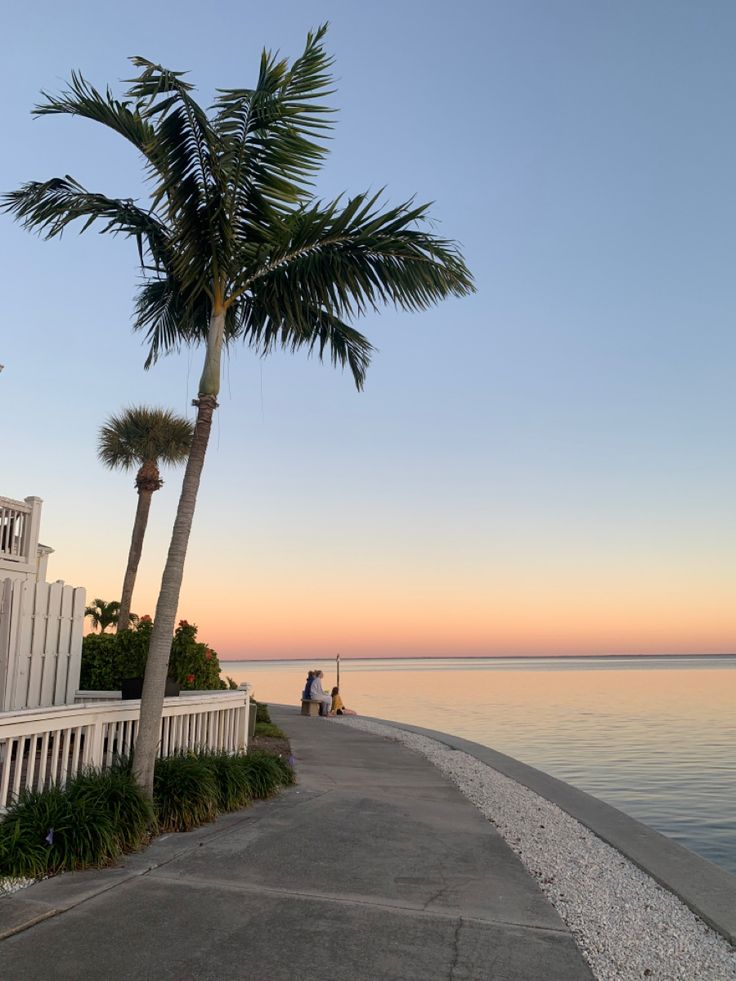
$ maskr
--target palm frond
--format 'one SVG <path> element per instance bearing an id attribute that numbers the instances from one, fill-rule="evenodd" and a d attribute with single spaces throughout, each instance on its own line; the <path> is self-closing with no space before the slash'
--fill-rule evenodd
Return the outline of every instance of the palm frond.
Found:
<path id="1" fill-rule="evenodd" d="M 35 115 L 45 115 L 66 114 L 88 119 L 103 124 L 125 138 L 140 152 L 145 156 L 153 172 L 162 172 L 166 165 L 165 159 L 159 151 L 154 126 L 142 115 L 137 101 L 115 99 L 108 87 L 102 94 L 78 72 L 72 72 L 68 88 L 57 96 L 42 92 L 44 101 L 33 109 Z"/>
<path id="2" fill-rule="evenodd" d="M 182 290 L 174 277 L 171 275 L 165 278 L 148 278 L 141 283 L 136 296 L 133 329 L 144 334 L 149 349 L 145 364 L 147 370 L 162 356 L 177 352 L 184 346 L 206 343 L 208 334 L 211 303 L 207 295 L 201 292 L 191 295 Z M 236 336 L 238 312 L 234 304 L 226 310 L 225 342 L 229 343 Z"/>
<path id="3" fill-rule="evenodd" d="M 227 248 L 228 229 L 223 215 L 218 139 L 206 113 L 190 94 L 194 87 L 183 80 L 184 73 L 172 71 L 137 55 L 130 60 L 143 71 L 132 82 L 128 93 L 141 107 L 141 115 L 154 126 L 158 151 L 166 161 L 166 170 L 160 176 L 153 194 L 154 209 L 165 199 L 169 222 L 176 223 L 179 241 L 174 262 L 177 279 L 191 289 L 213 291 L 212 283 L 227 275 Z"/>
<path id="4" fill-rule="evenodd" d="M 144 70 L 135 78 L 125 80 L 131 86 L 127 93 L 136 101 L 144 104 L 146 116 L 154 116 L 166 111 L 176 101 L 176 97 L 194 90 L 194 86 L 183 79 L 189 72 L 177 72 L 163 68 L 162 66 L 140 56 L 131 56 L 130 63 Z"/>
<path id="5" fill-rule="evenodd" d="M 266 288 L 254 297 L 249 297 L 238 305 L 237 337 L 243 337 L 250 347 L 264 357 L 277 347 L 292 352 L 305 348 L 310 354 L 316 352 L 321 362 L 328 358 L 333 365 L 349 369 L 359 391 L 363 388 L 367 371 L 374 348 L 361 332 L 327 311 L 306 303 L 300 305 L 292 304 L 289 311 L 285 311 L 271 291 Z"/>
<path id="6" fill-rule="evenodd" d="M 140 406 L 129 407 L 117 415 L 111 416 L 100 428 L 98 436 L 98 458 L 109 469 L 134 469 L 147 462 L 175 464 L 182 462 L 188 455 L 193 433 L 193 423 L 168 409 Z"/>
<path id="7" fill-rule="evenodd" d="M 427 233 L 418 226 L 426 216 L 427 206 L 415 206 L 410 202 L 382 211 L 377 207 L 379 195 L 370 196 L 363 194 L 351 199 L 342 207 L 339 200 L 326 206 L 316 205 L 295 213 L 278 227 L 270 255 L 254 270 L 246 273 L 235 295 L 246 290 L 260 294 L 264 288 L 274 292 L 273 302 L 281 303 L 287 315 L 305 302 L 315 309 L 323 309 L 340 318 L 351 318 L 388 303 L 410 310 L 422 310 L 451 295 L 462 296 L 474 291 L 473 280 L 455 244 Z"/>
<path id="8" fill-rule="evenodd" d="M 82 219 L 81 233 L 97 222 L 101 223 L 100 232 L 126 235 L 135 238 L 142 265 L 147 251 L 156 267 L 164 266 L 170 253 L 169 234 L 165 226 L 152 212 L 143 210 L 131 199 L 113 199 L 101 194 L 90 192 L 70 176 L 40 182 L 30 182 L 15 191 L 3 194 L 0 200 L 0 208 L 14 215 L 26 228 L 36 231 L 47 239 L 60 236 L 69 224 Z"/>
<path id="9" fill-rule="evenodd" d="M 200 301 L 198 310 L 191 310 L 172 276 L 165 279 L 147 279 L 139 286 L 136 298 L 133 329 L 144 333 L 149 349 L 145 364 L 146 369 L 150 368 L 162 354 L 178 352 L 182 345 L 200 342 L 206 338 L 209 306 L 203 297 Z"/>
<path id="10" fill-rule="evenodd" d="M 221 89 L 214 107 L 218 110 L 214 126 L 223 143 L 223 173 L 229 185 L 227 213 L 234 222 L 252 199 L 264 198 L 272 205 L 294 204 L 303 198 L 327 151 L 324 141 L 332 124 L 329 117 L 335 111 L 321 102 L 324 97 L 333 93 L 331 69 L 334 60 L 326 54 L 323 43 L 327 28 L 326 23 L 314 33 L 309 33 L 303 54 L 289 66 L 287 61 L 265 50 L 262 54 L 258 81 L 254 89 Z"/>

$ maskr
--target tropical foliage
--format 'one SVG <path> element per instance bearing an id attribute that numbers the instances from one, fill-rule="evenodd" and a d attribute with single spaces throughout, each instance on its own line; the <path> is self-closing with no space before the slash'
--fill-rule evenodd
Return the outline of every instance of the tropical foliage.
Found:
<path id="1" fill-rule="evenodd" d="M 58 872 L 109 864 L 123 852 L 139 848 L 146 840 L 156 816 L 150 801 L 132 778 L 129 766 L 123 761 L 102 772 L 88 771 L 77 776 L 63 788 L 54 785 L 46 790 L 24 790 L 0 820 L 0 876 L 35 878 Z"/>
<path id="2" fill-rule="evenodd" d="M 89 770 L 75 777 L 63 789 L 55 785 L 43 791 L 23 791 L 0 820 L 0 878 L 38 878 L 55 873 L 111 864 L 122 854 L 140 848 L 147 842 L 151 831 L 186 831 L 214 819 L 220 813 L 240 809 L 255 799 L 268 798 L 295 781 L 292 769 L 287 760 L 258 752 L 247 754 L 193 753 L 157 760 L 155 772 L 155 793 L 153 805 L 132 777 L 129 760 L 119 759 L 104 771 Z"/>
<path id="3" fill-rule="evenodd" d="M 69 176 L 28 183 L 4 197 L 4 207 L 25 225 L 52 239 L 73 223 L 135 239 L 144 275 L 138 292 L 134 325 L 148 340 L 148 364 L 185 343 L 205 346 L 194 433 L 157 606 L 144 687 L 134 772 L 151 793 L 168 659 L 197 494 L 219 390 L 223 346 L 240 340 L 262 356 L 277 348 L 311 352 L 349 370 L 358 389 L 363 385 L 373 346 L 350 322 L 386 303 L 408 310 L 423 310 L 451 295 L 464 296 L 473 290 L 472 280 L 456 245 L 427 231 L 428 207 L 410 201 L 394 206 L 383 205 L 379 194 L 363 193 L 326 202 L 315 199 L 312 183 L 326 154 L 333 110 L 323 101 L 332 93 L 331 58 L 324 52 L 325 27 L 308 36 L 304 52 L 291 63 L 265 51 L 254 87 L 220 90 L 209 113 L 195 100 L 184 76 L 138 56 L 132 60 L 138 71 L 122 99 L 98 90 L 79 74 L 73 74 L 67 89 L 57 96 L 46 95 L 36 114 L 87 117 L 117 132 L 142 155 L 151 196 L 147 206 L 93 192 Z"/>
<path id="4" fill-rule="evenodd" d="M 130 622 L 130 608 L 150 510 L 152 495 L 163 486 L 159 468 L 161 464 L 170 465 L 180 464 L 187 458 L 193 434 L 193 424 L 169 410 L 141 406 L 128 408 L 118 415 L 110 417 L 100 429 L 98 441 L 98 458 L 109 469 L 137 470 L 135 484 L 138 496 L 138 501 L 119 607 L 117 626 L 119 630 L 127 629 Z"/>
<path id="5" fill-rule="evenodd" d="M 205 643 L 197 641 L 197 626 L 181 619 L 173 636 L 169 667 L 171 676 L 177 680 L 183 689 L 192 690 L 227 688 L 228 683 L 220 678 L 220 665 L 217 653 Z"/>
<path id="6" fill-rule="evenodd" d="M 95 598 L 92 604 L 85 608 L 85 616 L 90 617 L 93 628 L 97 630 L 98 626 L 101 634 L 104 634 L 109 626 L 117 625 L 120 607 L 119 601 L 112 601 L 108 602 L 100 598 Z M 132 614 L 130 619 L 137 620 L 136 614 Z"/>
<path id="7" fill-rule="evenodd" d="M 159 760 L 156 766 L 154 784 L 154 800 L 156 804 L 158 827 L 161 832 L 186 831 L 213 820 L 217 815 L 218 786 L 213 771 L 192 753 Z"/>
<path id="8" fill-rule="evenodd" d="M 150 616 L 142 616 L 134 628 L 112 634 L 89 634 L 83 640 L 80 683 L 81 690 L 120 690 L 123 679 L 144 677 L 153 625 Z M 228 688 L 229 684 L 220 678 L 220 667 L 218 655 L 210 646 L 197 640 L 197 626 L 181 620 L 172 640 L 169 667 L 170 676 L 185 690 L 211 690 Z"/>
<path id="9" fill-rule="evenodd" d="M 259 723 L 271 723 L 270 713 L 269 712 L 267 703 L 261 702 L 256 702 L 252 699 L 256 707 L 256 721 Z"/>
<path id="10" fill-rule="evenodd" d="M 255 730 L 255 737 L 264 737 L 283 740 L 287 738 L 285 732 L 278 726 L 271 722 L 260 722 L 256 721 Z"/>

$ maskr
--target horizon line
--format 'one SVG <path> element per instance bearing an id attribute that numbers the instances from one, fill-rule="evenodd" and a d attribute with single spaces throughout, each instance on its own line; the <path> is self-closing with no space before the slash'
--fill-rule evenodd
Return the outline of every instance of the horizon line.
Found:
<path id="1" fill-rule="evenodd" d="M 690 653 L 631 653 L 609 654 L 570 654 L 536 655 L 522 654 L 492 655 L 387 655 L 362 656 L 337 655 L 324 655 L 313 657 L 259 657 L 219 658 L 220 664 L 235 663 L 244 661 L 277 662 L 297 662 L 310 663 L 314 661 L 335 660 L 339 656 L 341 661 L 410 660 L 515 660 L 532 659 L 536 660 L 569 659 L 593 659 L 646 658 L 652 659 L 661 658 L 729 658 L 736 657 L 736 652 L 704 653 L 692 652 Z"/>

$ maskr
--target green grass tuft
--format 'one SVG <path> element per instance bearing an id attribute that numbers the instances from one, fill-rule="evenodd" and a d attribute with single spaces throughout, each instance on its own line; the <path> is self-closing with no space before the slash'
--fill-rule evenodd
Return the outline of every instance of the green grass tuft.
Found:
<path id="1" fill-rule="evenodd" d="M 223 753 L 200 753 L 199 757 L 205 766 L 209 768 L 215 779 L 218 791 L 217 802 L 218 811 L 225 812 L 233 811 L 248 806 L 252 799 L 252 790 L 247 774 L 241 765 L 239 757 Z"/>
<path id="2" fill-rule="evenodd" d="M 186 831 L 213 820 L 217 816 L 218 786 L 212 770 L 197 756 L 190 754 L 170 757 L 156 760 L 154 779 L 154 799 L 160 832 Z"/>
<path id="3" fill-rule="evenodd" d="M 52 856 L 52 846 L 47 843 L 46 839 L 52 829 L 61 834 L 71 825 L 71 812 L 68 800 L 63 791 L 55 786 L 45 791 L 23 791 L 9 807 L 0 825 L 0 871 L 3 875 L 20 878 L 39 878 L 55 867 Z"/>
<path id="4" fill-rule="evenodd" d="M 155 809 L 132 777 L 129 758 L 119 758 L 108 768 L 102 771 L 87 771 L 77 776 L 66 788 L 73 801 L 96 797 L 104 804 L 112 819 L 120 851 L 132 851 L 142 846 L 156 823 Z"/>
<path id="5" fill-rule="evenodd" d="M 280 758 L 262 751 L 255 750 L 241 758 L 241 763 L 248 775 L 254 798 L 264 799 L 274 795 L 282 787 L 293 782 L 293 773 L 288 779 L 284 766 L 286 766 L 291 774 L 291 768 Z"/>
<path id="6" fill-rule="evenodd" d="M 124 851 L 140 847 L 154 818 L 152 808 L 134 782 L 125 764 L 118 764 L 106 771 L 84 771 L 71 780 L 65 788 L 53 787 L 40 791 L 26 789 L 15 800 L 0 823 L 0 875 L 34 878 L 62 871 L 108 865 Z"/>
<path id="7" fill-rule="evenodd" d="M 274 757 L 277 765 L 281 773 L 282 784 L 285 786 L 289 786 L 296 783 L 296 778 L 294 770 L 291 764 L 286 759 L 279 755 Z"/>
<path id="8" fill-rule="evenodd" d="M 287 739 L 286 735 L 282 729 L 273 723 L 266 723 L 256 722 L 255 731 L 255 736 L 258 737 L 260 736 L 272 738 Z"/>
<path id="9" fill-rule="evenodd" d="M 255 702 L 256 712 L 256 723 L 271 723 L 271 720 L 267 704 Z"/>

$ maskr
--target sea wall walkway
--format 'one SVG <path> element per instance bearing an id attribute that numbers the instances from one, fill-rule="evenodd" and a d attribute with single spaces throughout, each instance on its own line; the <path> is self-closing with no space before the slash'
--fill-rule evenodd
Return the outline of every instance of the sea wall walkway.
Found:
<path id="1" fill-rule="evenodd" d="M 405 981 L 494 979 L 498 981 L 589 981 L 592 977 L 565 926 L 497 832 L 431 763 L 397 743 L 316 718 L 302 718 L 295 710 L 273 709 L 271 717 L 289 733 L 300 782 L 277 799 L 229 816 L 197 832 L 160 838 L 148 851 L 129 858 L 121 868 L 57 877 L 0 900 L 0 971 L 3 977 L 74 979 L 212 979 L 247 978 L 270 981 L 337 977 Z M 7 935 L 35 921 L 35 927 Z"/>
<path id="2" fill-rule="evenodd" d="M 467 753 L 559 807 L 629 859 L 636 865 L 680 899 L 705 922 L 736 946 L 736 876 L 601 800 L 557 778 L 488 747 L 444 732 L 376 718 L 371 721 L 431 738 L 452 749 Z"/>

